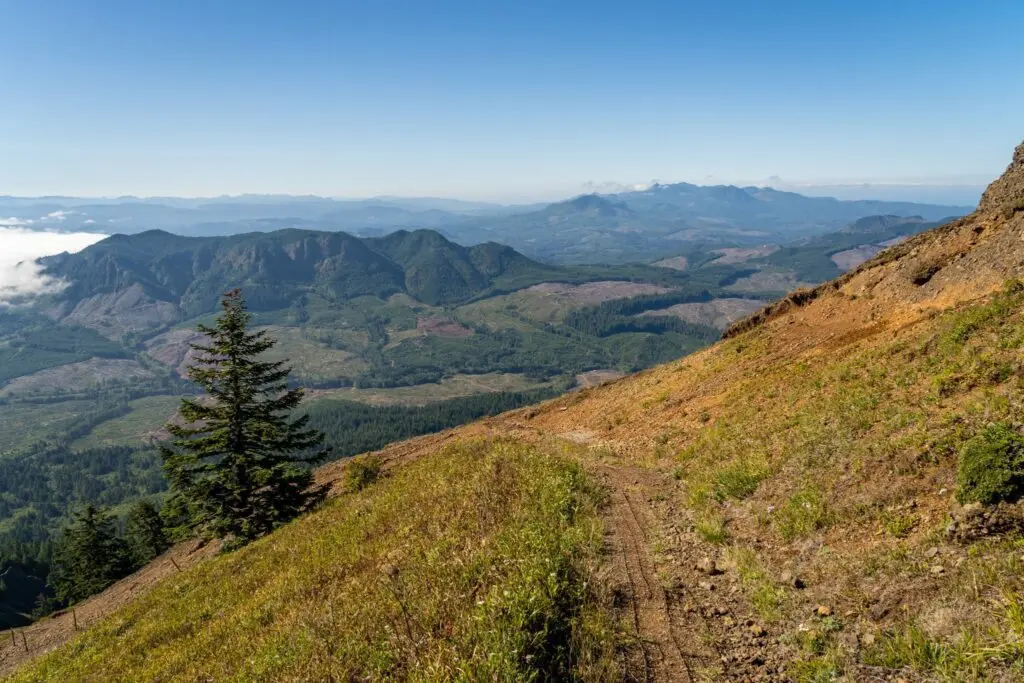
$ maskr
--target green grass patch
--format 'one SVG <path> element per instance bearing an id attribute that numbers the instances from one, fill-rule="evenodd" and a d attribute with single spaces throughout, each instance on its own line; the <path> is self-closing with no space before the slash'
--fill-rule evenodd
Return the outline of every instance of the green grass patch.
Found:
<path id="1" fill-rule="evenodd" d="M 621 680 L 614 658 L 615 637 L 612 619 L 594 578 L 604 537 L 598 513 L 603 494 L 577 465 L 515 442 L 480 442 L 457 446 L 402 468 L 382 483 L 334 500 L 320 510 L 243 549 L 206 562 L 163 581 L 153 591 L 15 676 L 15 681 L 204 680 L 269 681 L 342 680 Z"/>
<path id="2" fill-rule="evenodd" d="M 781 536 L 787 540 L 806 536 L 830 526 L 833 520 L 833 516 L 821 491 L 814 486 L 807 486 L 792 494 L 785 503 L 775 514 L 775 524 Z"/>
<path id="3" fill-rule="evenodd" d="M 379 456 L 372 454 L 368 454 L 353 458 L 346 464 L 344 475 L 344 490 L 351 492 L 357 492 L 362 490 L 379 479 L 384 461 Z"/>
<path id="4" fill-rule="evenodd" d="M 895 538 L 901 539 L 906 537 L 916 528 L 918 521 L 914 515 L 905 515 L 893 513 L 887 511 L 882 514 L 882 525 L 887 534 Z"/>
<path id="5" fill-rule="evenodd" d="M 726 558 L 735 565 L 743 589 L 757 613 L 765 620 L 772 621 L 779 619 L 782 614 L 786 596 L 786 590 L 777 584 L 765 569 L 754 551 L 746 548 L 733 547 L 726 550 Z"/>
<path id="6" fill-rule="evenodd" d="M 944 680 L 967 680 L 968 676 L 973 679 L 979 675 L 980 671 L 972 662 L 969 652 L 970 644 L 965 642 L 955 646 L 929 637 L 918 625 L 913 623 L 900 630 L 887 633 L 876 646 L 866 652 L 863 658 L 866 664 L 892 669 L 910 668 L 917 671 L 935 675 Z"/>
<path id="7" fill-rule="evenodd" d="M 695 523 L 695 530 L 704 540 L 710 543 L 718 545 L 725 544 L 730 537 L 723 518 L 719 515 L 710 514 L 699 518 Z"/>
<path id="8" fill-rule="evenodd" d="M 976 625 L 949 639 L 940 639 L 931 636 L 915 622 L 911 621 L 885 633 L 878 643 L 863 654 L 863 661 L 868 664 L 895 670 L 911 669 L 930 678 L 948 682 L 1000 680 L 1018 680 L 1024 670 L 1024 600 L 1019 592 L 1004 590 L 993 611 L 994 622 L 984 629 Z"/>
<path id="9" fill-rule="evenodd" d="M 717 470 L 714 475 L 714 495 L 720 501 L 727 499 L 743 499 L 753 494 L 762 480 L 768 475 L 769 471 L 766 465 L 761 461 L 750 458 L 744 458 L 727 465 Z"/>

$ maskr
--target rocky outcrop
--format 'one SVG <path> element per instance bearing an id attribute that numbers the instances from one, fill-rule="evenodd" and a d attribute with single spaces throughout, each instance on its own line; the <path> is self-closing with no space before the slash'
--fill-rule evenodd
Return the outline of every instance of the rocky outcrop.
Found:
<path id="1" fill-rule="evenodd" d="M 1024 212 L 1024 142 L 1016 148 L 1013 160 L 1003 175 L 989 186 L 983 195 L 979 207 L 980 212 L 1001 212 L 1011 214 L 1018 212 Z"/>

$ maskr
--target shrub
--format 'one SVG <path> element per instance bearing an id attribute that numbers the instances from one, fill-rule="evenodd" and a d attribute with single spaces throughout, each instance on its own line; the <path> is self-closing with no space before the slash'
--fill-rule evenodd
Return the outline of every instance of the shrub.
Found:
<path id="1" fill-rule="evenodd" d="M 989 426 L 964 444 L 959 454 L 957 499 L 962 503 L 979 502 L 987 505 L 1002 501 L 1013 502 L 1024 496 L 1024 438 L 1015 429 L 1004 423 Z"/>
<path id="2" fill-rule="evenodd" d="M 345 468 L 344 485 L 346 491 L 353 492 L 360 491 L 378 480 L 382 469 L 383 461 L 378 455 L 364 455 L 364 456 L 352 458 Z"/>

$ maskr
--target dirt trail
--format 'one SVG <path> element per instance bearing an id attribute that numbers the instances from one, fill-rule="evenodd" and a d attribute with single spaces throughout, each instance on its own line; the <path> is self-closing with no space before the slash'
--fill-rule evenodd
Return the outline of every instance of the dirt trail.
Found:
<path id="1" fill-rule="evenodd" d="M 672 477 L 666 472 L 640 468 L 624 462 L 599 462 L 583 457 L 584 465 L 600 478 L 609 491 L 610 503 L 607 516 L 610 535 L 609 546 L 618 589 L 620 620 L 638 638 L 634 655 L 626 660 L 629 680 L 692 683 L 699 681 L 787 681 L 786 664 L 795 656 L 774 638 L 770 626 L 759 620 L 740 587 L 737 572 L 717 555 L 717 551 L 696 536 L 673 503 L 678 490 Z"/>
<path id="2" fill-rule="evenodd" d="M 632 633 L 637 639 L 637 655 L 627 668 L 632 672 L 634 681 L 676 681 L 691 683 L 698 680 L 697 673 L 715 665 L 716 654 L 706 646 L 701 624 L 681 614 L 675 595 L 664 587 L 654 564 L 649 531 L 652 524 L 646 506 L 634 499 L 640 477 L 649 478 L 647 473 L 626 468 L 603 465 L 595 468 L 609 490 L 611 498 L 608 517 L 611 534 L 609 543 L 617 580 L 623 588 L 619 593 L 624 602 L 622 623 L 632 623 Z"/>
<path id="3" fill-rule="evenodd" d="M 585 429 L 555 434 L 522 421 L 530 409 L 523 409 L 476 424 L 478 435 L 519 439 L 530 443 L 568 443 L 577 460 L 606 487 L 610 500 L 605 513 L 609 559 L 618 623 L 633 639 L 625 657 L 626 680 L 647 683 L 721 681 L 786 681 L 785 664 L 794 657 L 771 636 L 770 627 L 759 620 L 740 587 L 735 567 L 723 567 L 717 549 L 700 539 L 675 503 L 679 492 L 678 482 L 668 472 L 640 467 L 611 454 L 608 443 L 598 443 Z"/>

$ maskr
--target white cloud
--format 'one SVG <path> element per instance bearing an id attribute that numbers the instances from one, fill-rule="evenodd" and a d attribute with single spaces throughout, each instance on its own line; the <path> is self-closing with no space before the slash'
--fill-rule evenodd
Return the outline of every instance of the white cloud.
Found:
<path id="1" fill-rule="evenodd" d="M 0 227 L 21 227 L 29 225 L 35 222 L 33 219 L 23 219 L 12 217 L 7 218 L 0 218 Z"/>
<path id="2" fill-rule="evenodd" d="M 34 261 L 40 257 L 65 252 L 76 252 L 106 237 L 102 234 L 84 233 L 58 233 L 34 231 L 0 222 L 0 306 L 20 301 L 35 295 L 60 291 L 66 284 L 42 273 L 42 267 Z"/>
<path id="3" fill-rule="evenodd" d="M 615 194 L 627 192 L 640 191 L 648 189 L 652 183 L 624 183 L 613 181 L 587 181 L 581 186 L 585 193 L 608 194 Z"/>
<path id="4" fill-rule="evenodd" d="M 49 220 L 58 222 L 62 222 L 68 217 L 77 213 L 79 213 L 74 211 L 59 210 L 50 213 L 43 217 L 43 220 Z"/>

